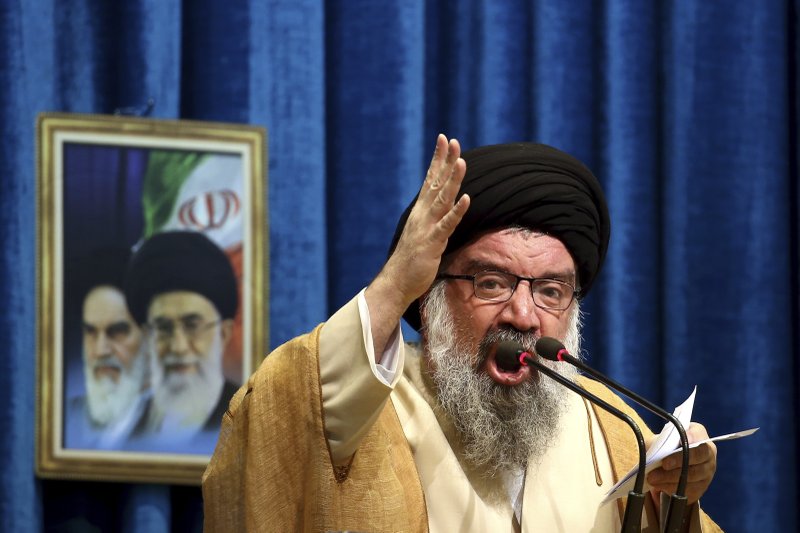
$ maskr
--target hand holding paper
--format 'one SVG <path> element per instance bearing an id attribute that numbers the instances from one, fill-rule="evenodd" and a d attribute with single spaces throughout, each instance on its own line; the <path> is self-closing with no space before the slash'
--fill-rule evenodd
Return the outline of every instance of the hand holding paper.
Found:
<path id="1" fill-rule="evenodd" d="M 673 424 L 667 423 L 648 449 L 645 472 L 649 473 L 662 465 L 663 460 L 673 453 L 680 450 L 680 438 Z M 634 468 L 611 489 L 604 500 L 606 502 L 625 496 L 633 488 L 635 476 L 639 468 Z M 696 387 L 687 400 L 676 408 L 672 414 L 686 427 L 690 424 L 696 391 Z M 755 432 L 759 428 L 755 428 L 701 440 L 690 444 L 690 448 L 694 448 L 706 442 L 729 440 L 747 436 Z M 644 489 L 648 490 L 653 487 L 646 480 Z"/>

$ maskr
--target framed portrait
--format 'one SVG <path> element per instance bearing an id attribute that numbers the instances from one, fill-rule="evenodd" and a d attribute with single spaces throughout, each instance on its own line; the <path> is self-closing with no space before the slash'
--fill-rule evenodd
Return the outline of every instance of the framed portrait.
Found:
<path id="1" fill-rule="evenodd" d="M 37 118 L 37 374 L 36 471 L 42 477 L 187 484 L 198 484 L 214 449 L 228 402 L 260 362 L 268 345 L 268 262 L 266 130 L 254 126 L 188 121 L 169 121 L 129 117 L 44 113 Z"/>

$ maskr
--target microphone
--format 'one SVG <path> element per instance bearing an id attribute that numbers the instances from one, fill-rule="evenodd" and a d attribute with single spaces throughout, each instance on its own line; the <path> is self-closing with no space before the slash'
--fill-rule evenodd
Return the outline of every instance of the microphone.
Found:
<path id="1" fill-rule="evenodd" d="M 644 440 L 641 430 L 631 417 L 592 393 L 584 389 L 532 357 L 520 344 L 514 341 L 501 341 L 497 346 L 495 359 L 499 368 L 511 371 L 517 370 L 522 365 L 529 365 L 534 367 L 540 372 L 560 383 L 569 389 L 627 423 L 635 433 L 639 451 L 639 468 L 637 473 L 633 490 L 628 493 L 628 501 L 622 523 L 621 533 L 632 533 L 641 531 L 641 517 L 644 504 L 644 496 L 643 491 L 646 456 Z"/>
<path id="2" fill-rule="evenodd" d="M 675 416 L 588 366 L 568 352 L 562 343 L 554 338 L 542 337 L 536 343 L 535 350 L 538 355 L 549 360 L 567 362 L 611 388 L 627 396 L 659 417 L 672 423 L 676 428 L 680 436 L 682 451 L 682 461 L 681 472 L 676 492 L 670 496 L 669 503 L 667 508 L 665 524 L 662 530 L 666 533 L 676 533 L 680 531 L 684 517 L 687 501 L 685 490 L 688 475 L 689 457 L 689 447 L 685 429 Z"/>

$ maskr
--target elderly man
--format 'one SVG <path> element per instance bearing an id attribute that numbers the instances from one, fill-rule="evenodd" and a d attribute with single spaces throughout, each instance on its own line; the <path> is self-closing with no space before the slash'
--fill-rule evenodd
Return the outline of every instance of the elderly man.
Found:
<path id="1" fill-rule="evenodd" d="M 495 360 L 497 343 L 511 339 L 531 348 L 540 336 L 555 337 L 579 354 L 579 298 L 589 290 L 606 254 L 610 226 L 604 197 L 595 177 L 577 160 L 548 146 L 524 143 L 484 147 L 461 155 L 458 143 L 441 136 L 421 191 L 401 218 L 387 264 L 367 288 L 319 328 L 276 349 L 234 398 L 213 458 L 203 478 L 207 531 L 337 530 L 376 531 L 619 531 L 622 504 L 601 504 L 604 494 L 637 460 L 636 444 L 627 426 L 586 404 L 580 397 L 525 366 L 513 372 L 502 369 Z M 714 475 L 717 449 L 711 443 L 692 450 L 686 528 L 715 531 L 716 527 L 696 505 Z M 668 466 L 650 474 L 654 492 L 675 490 L 679 471 Z M 618 398 L 596 383 L 580 378 L 559 363 L 551 367 L 631 413 Z M 399 325 L 401 315 L 421 331 L 421 351 L 403 343 Z M 646 530 L 658 530 L 657 498 L 648 498 L 643 521 Z M 692 440 L 707 436 L 701 425 L 690 428 Z"/>
<path id="2" fill-rule="evenodd" d="M 145 242 L 132 258 L 126 278 L 125 289 L 131 311 L 136 321 L 144 325 L 153 357 L 152 371 L 153 399 L 137 429 L 137 435 L 147 436 L 156 449 L 167 445 L 171 451 L 210 453 L 229 401 L 237 387 L 224 379 L 222 371 L 223 350 L 231 337 L 234 317 L 238 306 L 237 286 L 232 266 L 223 251 L 201 233 L 182 231 L 158 233 Z"/>
<path id="3" fill-rule="evenodd" d="M 65 448 L 120 449 L 125 447 L 127 439 L 142 413 L 146 400 L 148 384 L 148 364 L 142 332 L 128 310 L 123 292 L 123 277 L 130 253 L 123 249 L 108 248 L 97 251 L 76 273 L 81 279 L 78 283 L 83 285 L 82 325 L 85 396 L 75 398 L 70 402 L 65 425 Z"/>

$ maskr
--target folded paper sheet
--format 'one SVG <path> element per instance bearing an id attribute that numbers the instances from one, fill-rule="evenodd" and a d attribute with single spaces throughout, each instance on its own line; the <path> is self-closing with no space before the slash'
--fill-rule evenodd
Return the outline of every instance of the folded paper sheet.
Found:
<path id="1" fill-rule="evenodd" d="M 680 436 L 673 423 L 667 422 L 647 450 L 645 472 L 647 473 L 661 465 L 663 459 L 675 452 L 680 450 Z M 625 497 L 634 488 L 638 465 L 624 476 L 620 480 L 609 492 L 604 499 L 603 504 L 621 497 Z M 673 414 L 685 428 L 689 426 L 693 409 L 696 392 L 696 386 L 685 402 L 674 409 Z M 690 449 L 706 442 L 729 440 L 740 438 L 753 434 L 759 428 L 754 428 L 727 434 L 689 444 Z M 646 492 L 650 487 L 645 478 L 644 491 Z"/>

